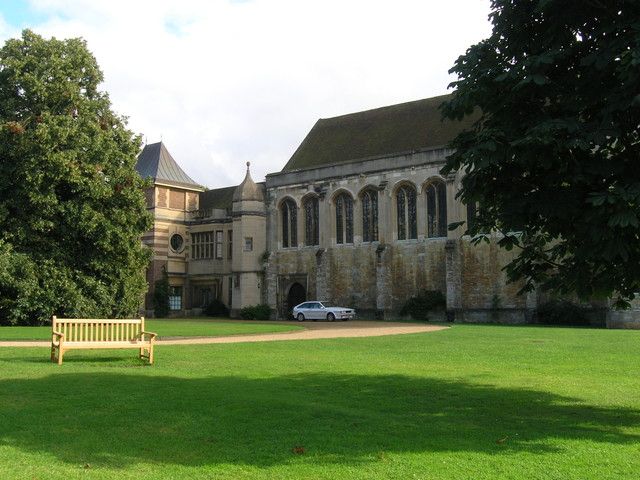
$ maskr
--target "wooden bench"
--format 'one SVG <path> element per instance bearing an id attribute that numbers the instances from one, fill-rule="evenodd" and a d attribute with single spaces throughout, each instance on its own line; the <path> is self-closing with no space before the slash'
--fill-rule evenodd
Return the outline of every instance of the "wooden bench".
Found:
<path id="1" fill-rule="evenodd" d="M 141 359 L 146 359 L 153 365 L 153 349 L 156 333 L 144 331 L 144 317 L 133 319 L 69 319 L 52 316 L 52 325 L 51 361 L 62 364 L 64 354 L 67 350 L 76 349 L 108 349 L 131 348 L 139 349 L 139 355 Z"/>

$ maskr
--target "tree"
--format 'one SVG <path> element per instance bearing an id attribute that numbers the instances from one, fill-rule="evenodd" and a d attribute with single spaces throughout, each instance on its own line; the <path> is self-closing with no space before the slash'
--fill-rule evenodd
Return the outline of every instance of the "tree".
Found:
<path id="1" fill-rule="evenodd" d="M 169 299 L 170 287 L 166 268 L 162 267 L 162 274 L 161 278 L 155 281 L 153 295 L 154 317 L 166 317 L 170 311 L 170 304 Z"/>
<path id="2" fill-rule="evenodd" d="M 65 316 L 128 316 L 136 311 L 146 287 L 144 271 L 150 257 L 141 243 L 141 236 L 152 224 L 145 207 L 143 190 L 146 185 L 134 169 L 141 142 L 126 127 L 126 120 L 112 112 L 108 95 L 98 89 L 103 77 L 95 59 L 81 39 L 47 40 L 26 29 L 20 39 L 10 39 L 0 50 L 0 243 L 0 323 L 40 323 L 54 314 Z"/>
<path id="3" fill-rule="evenodd" d="M 640 289 L 640 139 L 640 2 L 630 1 L 571 0 L 495 0 L 491 1 L 493 31 L 489 38 L 471 47 L 455 63 L 450 72 L 458 75 L 453 98 L 441 107 L 444 116 L 453 120 L 472 113 L 480 116 L 473 130 L 462 133 L 450 145 L 455 149 L 442 172 L 464 171 L 460 196 L 464 203 L 478 205 L 477 216 L 467 230 L 478 239 L 488 238 L 481 232 L 498 231 L 499 244 L 507 249 L 518 248 L 516 258 L 505 267 L 510 279 L 525 279 L 524 291 L 540 286 L 562 294 L 576 294 L 582 299 L 614 296 L 622 306 Z"/>

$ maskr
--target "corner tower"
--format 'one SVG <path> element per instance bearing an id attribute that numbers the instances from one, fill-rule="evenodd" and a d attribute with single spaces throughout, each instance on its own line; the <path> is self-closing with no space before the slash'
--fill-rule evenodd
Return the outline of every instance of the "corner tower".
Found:
<path id="1" fill-rule="evenodd" d="M 199 196 L 205 189 L 189 177 L 174 159 L 162 142 L 146 145 L 140 154 L 135 168 L 142 178 L 151 180 L 152 184 L 145 192 L 148 211 L 153 215 L 153 228 L 144 234 L 143 241 L 153 252 L 152 262 L 147 271 L 147 280 L 149 287 L 145 300 L 145 311 L 148 316 L 153 310 L 153 294 L 156 281 L 163 277 L 163 269 L 168 277 L 170 288 L 169 297 L 172 314 L 182 314 L 185 309 L 185 299 L 188 289 L 187 274 L 188 252 L 188 228 L 189 212 L 199 209 Z"/>

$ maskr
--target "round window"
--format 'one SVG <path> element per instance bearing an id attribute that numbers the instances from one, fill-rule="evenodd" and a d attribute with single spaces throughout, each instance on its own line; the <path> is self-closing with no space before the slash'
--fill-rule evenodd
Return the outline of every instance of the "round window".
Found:
<path id="1" fill-rule="evenodd" d="M 183 237 L 179 234 L 173 234 L 171 237 L 170 242 L 171 248 L 175 251 L 180 251 L 182 248 L 184 242 Z"/>

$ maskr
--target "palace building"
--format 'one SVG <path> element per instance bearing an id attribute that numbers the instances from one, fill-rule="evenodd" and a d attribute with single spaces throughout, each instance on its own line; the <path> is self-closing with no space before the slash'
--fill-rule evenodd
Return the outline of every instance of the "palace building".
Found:
<path id="1" fill-rule="evenodd" d="M 463 227 L 449 232 L 447 224 L 472 220 L 475 211 L 455 198 L 460 186 L 461 172 L 444 177 L 439 173 L 449 152 L 447 145 L 460 131 L 471 126 L 474 117 L 458 122 L 442 121 L 438 107 L 448 96 L 441 96 L 325 119 L 319 119 L 280 172 L 268 174 L 264 182 L 254 183 L 247 164 L 246 177 L 240 185 L 208 190 L 187 176 L 162 143 L 147 145 L 139 156 L 137 171 L 154 182 L 147 194 L 148 207 L 155 218 L 154 227 L 142 239 L 155 253 L 147 277 L 151 289 L 165 269 L 170 283 L 170 306 L 176 315 L 198 314 L 212 299 L 220 299 L 236 317 L 242 307 L 267 303 L 279 318 L 287 318 L 292 307 L 306 299 L 317 299 L 355 308 L 361 318 L 395 318 L 407 299 L 424 290 L 438 290 L 446 296 L 447 317 L 459 321 L 493 321 L 520 323 L 528 321 L 542 299 L 539 292 L 517 295 L 520 285 L 508 283 L 502 268 L 513 256 L 493 242 L 473 246 Z M 152 310 L 152 295 L 149 291 L 144 308 Z"/>

